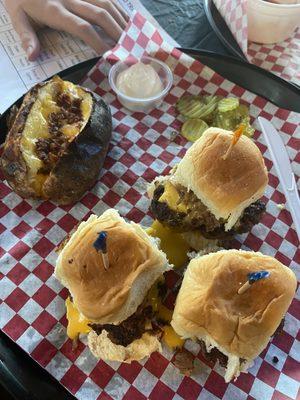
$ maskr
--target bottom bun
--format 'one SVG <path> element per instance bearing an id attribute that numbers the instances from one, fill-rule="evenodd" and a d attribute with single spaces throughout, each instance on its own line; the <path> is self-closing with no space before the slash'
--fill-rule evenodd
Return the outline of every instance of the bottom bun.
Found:
<path id="1" fill-rule="evenodd" d="M 157 335 L 146 332 L 143 334 L 141 338 L 135 340 L 126 347 L 113 343 L 108 337 L 108 331 L 103 330 L 99 336 L 95 331 L 91 331 L 88 336 L 88 345 L 92 353 L 96 358 L 100 358 L 106 360 L 130 363 L 133 361 L 139 361 L 146 357 L 150 356 L 153 352 L 157 351 L 161 352 L 161 344 L 157 336 Z"/>
<path id="2" fill-rule="evenodd" d="M 201 233 L 197 231 L 189 231 L 181 234 L 183 238 L 194 250 L 199 251 L 217 247 L 219 245 L 219 241 L 214 239 L 208 239 L 201 235 Z"/>
<path id="3" fill-rule="evenodd" d="M 221 346 L 208 334 L 200 338 L 204 343 L 207 353 L 210 353 L 214 348 L 218 350 L 228 358 L 226 367 L 225 368 L 225 372 L 224 379 L 227 384 L 233 379 L 237 379 L 240 375 L 240 373 L 248 373 L 248 369 L 254 364 L 253 360 L 249 360 L 243 359 L 234 354 L 227 351 Z M 190 338 L 190 332 L 185 330 L 184 328 L 180 327 L 180 336 L 186 339 Z M 197 341 L 197 337 L 192 337 L 192 340 Z M 175 329 L 175 324 L 172 323 L 173 328 Z"/>

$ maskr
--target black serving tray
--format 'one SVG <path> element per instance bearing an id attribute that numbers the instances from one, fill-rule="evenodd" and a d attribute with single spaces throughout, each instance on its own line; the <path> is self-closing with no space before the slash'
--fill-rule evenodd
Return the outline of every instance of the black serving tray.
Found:
<path id="1" fill-rule="evenodd" d="M 41 367 L 15 343 L 0 331 L 0 381 L 2 385 L 15 399 L 28 400 L 74 400 L 74 397 L 68 392 L 45 370 Z M 260 68 L 249 64 L 242 60 L 227 56 L 216 54 L 208 51 L 188 49 L 180 49 L 210 67 L 224 77 L 252 92 L 266 98 L 267 99 L 280 107 L 295 111 L 300 112 L 300 90 L 287 82 Z M 59 73 L 62 78 L 78 83 L 99 59 L 93 59 L 79 64 Z M 9 109 L 0 116 L 0 143 L 4 142 L 7 131 L 6 124 L 6 120 Z M 6 400 L 6 395 L 1 393 L 0 387 L 0 399 Z M 23 98 L 20 98 L 15 104 L 20 104 Z"/>
<path id="2" fill-rule="evenodd" d="M 255 94 L 256 94 L 281 108 L 300 113 L 300 87 L 285 80 L 264 69 L 232 56 L 221 55 L 208 51 L 189 49 L 180 49 L 182 50 L 211 68 L 222 76 Z"/>
<path id="3" fill-rule="evenodd" d="M 266 70 L 235 57 L 218 54 L 206 50 L 186 49 L 180 49 L 197 59 L 214 70 L 222 76 L 244 88 L 266 99 L 281 108 L 300 113 L 300 88 L 296 85 L 290 83 Z M 57 74 L 65 79 L 78 83 L 85 74 L 99 59 L 95 58 L 69 68 Z M 7 132 L 6 122 L 9 113 L 9 109 L 0 116 L 0 143 L 4 143 Z M 22 103 L 23 96 L 14 103 L 18 106 Z"/>

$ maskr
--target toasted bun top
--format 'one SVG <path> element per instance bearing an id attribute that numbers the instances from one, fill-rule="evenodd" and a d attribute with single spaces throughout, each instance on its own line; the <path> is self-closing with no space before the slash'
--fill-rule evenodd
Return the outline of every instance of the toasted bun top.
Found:
<path id="1" fill-rule="evenodd" d="M 207 206 L 217 219 L 226 219 L 225 230 L 229 230 L 235 223 L 241 215 L 246 207 L 261 197 L 268 182 L 268 177 L 267 172 L 261 152 L 252 140 L 243 135 L 233 147 L 226 159 L 223 159 L 231 143 L 233 136 L 233 132 L 228 131 L 218 128 L 209 128 L 204 133 L 190 148 L 178 165 L 176 170 L 171 179 L 176 183 L 178 183 L 193 191 L 203 204 Z"/>
<path id="2" fill-rule="evenodd" d="M 248 360 L 255 358 L 265 347 L 279 325 L 287 310 L 293 298 L 296 288 L 296 278 L 292 270 L 285 266 L 275 259 L 260 253 L 232 250 L 224 250 L 194 259 L 189 263 L 177 300 L 171 324 L 177 333 L 185 338 L 198 338 L 204 340 L 210 346 L 216 347 L 230 358 L 230 356 L 236 356 Z M 270 271 L 270 276 L 253 283 L 248 290 L 242 294 L 238 294 L 238 290 L 247 280 L 247 273 L 264 270 Z"/>
<path id="3" fill-rule="evenodd" d="M 70 291 L 75 305 L 82 315 L 91 321 L 103 324 L 108 323 L 117 324 L 126 319 L 135 312 L 137 308 L 143 301 L 147 292 L 153 284 L 166 270 L 170 269 L 167 258 L 163 252 L 159 250 L 155 241 L 146 234 L 144 230 L 134 223 L 126 223 L 115 210 L 107 210 L 99 217 L 92 215 L 86 222 L 82 222 L 67 243 L 59 255 L 56 266 L 55 275 Z M 107 253 L 110 267 L 106 270 L 104 266 L 101 252 L 96 250 L 94 243 L 102 230 L 107 232 Z"/>

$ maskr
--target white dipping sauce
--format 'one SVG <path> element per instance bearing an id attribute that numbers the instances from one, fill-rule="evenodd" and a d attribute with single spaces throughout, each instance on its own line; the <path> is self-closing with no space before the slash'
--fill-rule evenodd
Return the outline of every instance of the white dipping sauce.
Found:
<path id="1" fill-rule="evenodd" d="M 123 71 L 117 76 L 116 85 L 119 91 L 125 95 L 130 97 L 139 98 L 148 98 L 152 97 L 161 93 L 163 89 L 163 85 L 161 80 L 159 76 L 155 70 L 151 65 L 138 62 L 127 69 Z"/>

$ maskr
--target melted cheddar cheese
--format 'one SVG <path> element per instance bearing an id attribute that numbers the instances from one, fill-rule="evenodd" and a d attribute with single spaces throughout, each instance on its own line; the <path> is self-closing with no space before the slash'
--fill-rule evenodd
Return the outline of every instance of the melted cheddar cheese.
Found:
<path id="1" fill-rule="evenodd" d="M 190 246 L 186 243 L 181 234 L 175 232 L 170 229 L 165 227 L 156 220 L 155 220 L 151 226 L 146 231 L 150 236 L 160 238 L 160 247 L 162 251 L 166 254 L 169 261 L 176 268 L 183 267 L 184 263 L 188 261 L 187 253 L 190 249 Z"/>
<path id="2" fill-rule="evenodd" d="M 166 345 L 171 349 L 178 349 L 183 347 L 185 341 L 176 333 L 172 327 L 172 326 L 167 325 L 162 328 L 163 330 L 163 336 L 162 338 Z"/>
<path id="3" fill-rule="evenodd" d="M 158 310 L 160 303 L 160 299 L 158 295 L 158 288 L 157 284 L 161 281 L 158 281 L 157 283 L 152 286 L 147 295 L 147 302 L 152 306 L 152 310 L 156 313 L 158 312 Z"/>
<path id="4" fill-rule="evenodd" d="M 72 302 L 68 296 L 65 303 L 66 305 L 66 314 L 68 322 L 67 330 L 67 334 L 70 339 L 75 339 L 77 338 L 79 334 L 85 334 L 89 333 L 91 329 L 88 325 L 90 321 L 81 315 L 75 306 Z"/>
<path id="5" fill-rule="evenodd" d="M 80 334 L 87 334 L 91 331 L 91 327 L 88 324 L 92 321 L 90 321 L 81 315 L 69 297 L 65 301 L 66 307 L 66 316 L 68 321 L 67 330 L 67 336 L 72 340 L 77 339 Z M 152 306 L 154 311 L 157 312 L 158 318 L 166 322 L 166 323 L 170 323 L 172 316 L 172 311 L 162 305 L 158 295 L 158 289 L 156 284 L 150 290 L 147 297 L 149 302 Z M 163 332 L 163 336 L 162 338 L 166 345 L 171 349 L 181 348 L 184 344 L 184 340 L 180 338 L 174 330 L 170 325 L 166 325 L 162 328 Z"/>
<path id="6" fill-rule="evenodd" d="M 162 328 L 163 332 L 163 336 L 162 338 L 165 344 L 171 349 L 181 348 L 184 344 L 184 340 L 180 338 L 180 337 L 169 324 L 172 319 L 173 312 L 163 305 L 158 294 L 158 287 L 156 283 L 150 290 L 148 294 L 147 298 L 152 307 L 153 311 L 157 313 L 157 318 L 165 322 L 167 324 Z"/>
<path id="7" fill-rule="evenodd" d="M 27 176 L 29 184 L 34 190 L 38 196 L 42 196 L 42 186 L 48 175 L 38 172 L 43 166 L 43 162 L 38 158 L 35 152 L 35 146 L 37 139 L 45 139 L 50 138 L 48 126 L 48 119 L 50 114 L 60 112 L 60 108 L 57 104 L 55 100 L 57 93 L 66 93 L 72 98 L 78 98 L 82 99 L 81 105 L 81 109 L 83 120 L 72 124 L 65 124 L 60 130 L 70 141 L 82 131 L 86 125 L 90 117 L 92 111 L 93 101 L 91 94 L 70 82 L 64 81 L 57 76 L 50 81 L 39 89 L 36 99 L 27 117 L 22 136 L 20 145 L 22 154 L 27 167 Z"/>
<path id="8" fill-rule="evenodd" d="M 158 319 L 160 319 L 166 322 L 170 322 L 172 318 L 172 311 L 167 308 L 163 305 L 162 306 L 161 300 L 159 296 L 159 291 L 158 287 L 159 283 L 163 280 L 158 280 L 151 288 L 148 293 L 147 295 L 147 299 L 148 303 L 152 306 L 153 311 L 157 314 Z"/>
<path id="9" fill-rule="evenodd" d="M 169 182 L 166 182 L 165 185 L 164 190 L 165 188 L 164 192 L 159 199 L 160 202 L 164 202 L 168 204 L 169 207 L 173 210 L 178 212 L 182 212 L 186 213 L 187 212 L 187 208 L 185 204 L 179 202 L 180 200 L 180 196 L 178 192 L 173 184 Z"/>

